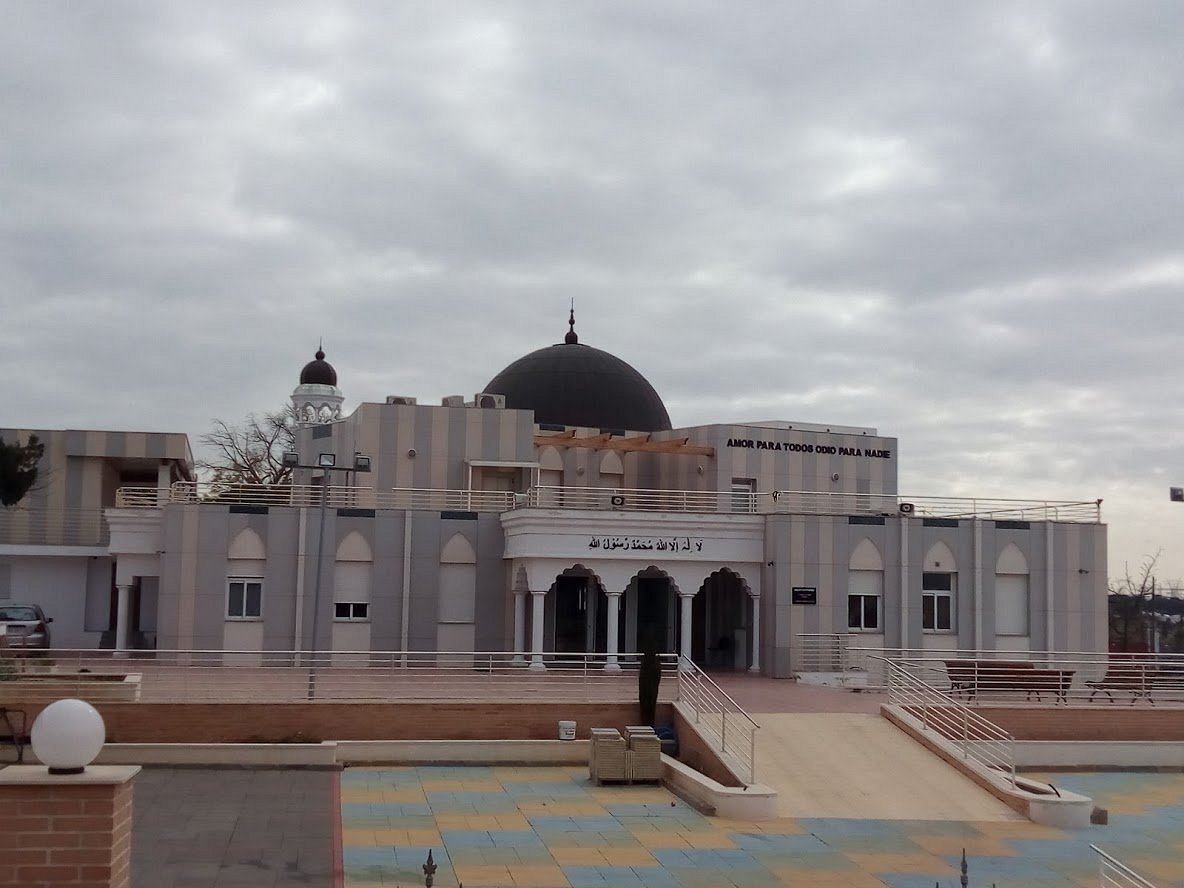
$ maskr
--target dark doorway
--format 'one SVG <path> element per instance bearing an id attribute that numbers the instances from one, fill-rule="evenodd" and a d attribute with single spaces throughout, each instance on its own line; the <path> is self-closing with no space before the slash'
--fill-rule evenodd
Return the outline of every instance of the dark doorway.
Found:
<path id="1" fill-rule="evenodd" d="M 589 581 L 586 576 L 564 576 L 557 577 L 555 588 L 555 653 L 584 653 L 586 649 L 589 600 L 588 592 Z"/>
<path id="2" fill-rule="evenodd" d="M 750 657 L 751 607 L 746 586 L 740 576 L 730 570 L 723 569 L 715 572 L 707 578 L 695 597 L 692 606 L 692 658 L 701 668 L 725 671 L 748 668 Z"/>
<path id="3" fill-rule="evenodd" d="M 677 651 L 677 638 L 668 633 L 672 592 L 671 580 L 664 576 L 638 576 L 636 580 L 637 600 L 637 651 L 642 652 L 651 646 L 658 652 Z"/>

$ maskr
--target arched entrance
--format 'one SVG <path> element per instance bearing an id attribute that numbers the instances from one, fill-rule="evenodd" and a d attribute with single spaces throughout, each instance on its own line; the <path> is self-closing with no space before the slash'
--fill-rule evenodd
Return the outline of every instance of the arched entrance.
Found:
<path id="1" fill-rule="evenodd" d="M 606 597 L 603 587 L 592 572 L 581 565 L 576 565 L 563 571 L 556 579 L 551 588 L 549 597 L 553 598 L 553 627 L 554 651 L 559 654 L 568 653 L 602 652 L 606 650 Z"/>
<path id="2" fill-rule="evenodd" d="M 752 607 L 747 583 L 740 575 L 728 568 L 721 568 L 707 577 L 692 603 L 692 659 L 706 669 L 731 670 L 743 670 L 751 666 Z"/>
<path id="3" fill-rule="evenodd" d="M 649 643 L 659 652 L 677 652 L 679 648 L 679 631 L 677 615 L 677 588 L 668 574 L 656 566 L 650 566 L 634 576 L 625 592 L 627 650 L 643 651 Z"/>

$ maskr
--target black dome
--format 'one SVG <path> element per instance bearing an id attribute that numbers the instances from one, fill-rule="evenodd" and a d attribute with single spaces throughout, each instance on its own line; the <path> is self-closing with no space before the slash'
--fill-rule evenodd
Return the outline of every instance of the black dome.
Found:
<path id="1" fill-rule="evenodd" d="M 671 429 L 671 421 L 662 400 L 647 380 L 628 363 L 604 351 L 577 342 L 573 318 L 565 342 L 537 350 L 513 362 L 493 378 L 484 388 L 484 392 L 505 395 L 507 408 L 533 409 L 536 423 L 618 430 L 662 431 Z"/>
<path id="2" fill-rule="evenodd" d="M 337 382 L 337 375 L 333 366 L 324 360 L 325 356 L 323 350 L 318 349 L 314 360 L 305 365 L 300 374 L 300 384 L 316 384 L 336 387 Z"/>

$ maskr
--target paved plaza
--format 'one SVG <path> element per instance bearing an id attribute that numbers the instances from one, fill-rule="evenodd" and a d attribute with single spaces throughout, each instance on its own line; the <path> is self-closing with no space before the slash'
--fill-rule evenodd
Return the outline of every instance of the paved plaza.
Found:
<path id="1" fill-rule="evenodd" d="M 341 778 L 345 888 L 383 888 L 424 885 L 422 867 L 430 847 L 436 864 L 435 885 L 597 888 L 705 888 L 783 885 L 807 888 L 932 888 L 957 886 L 961 851 L 967 850 L 971 885 L 1017 888 L 1073 888 L 1098 885 L 1098 864 L 1088 844 L 1095 843 L 1163 887 L 1184 884 L 1184 775 L 1132 773 L 1048 775 L 1057 785 L 1093 795 L 1110 813 L 1110 825 L 1064 831 L 1016 819 L 985 821 L 869 819 L 794 817 L 754 823 L 704 817 L 660 787 L 597 786 L 588 780 L 586 768 L 421 767 L 346 770 Z"/>

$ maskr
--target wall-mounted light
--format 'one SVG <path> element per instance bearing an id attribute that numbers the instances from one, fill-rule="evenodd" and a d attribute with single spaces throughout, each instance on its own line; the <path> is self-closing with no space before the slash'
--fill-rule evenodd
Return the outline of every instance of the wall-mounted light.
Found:
<path id="1" fill-rule="evenodd" d="M 281 463 L 284 468 L 296 468 L 299 464 L 299 456 L 297 452 L 291 451 L 285 451 L 282 455 Z"/>
<path id="2" fill-rule="evenodd" d="M 317 466 L 323 468 L 331 468 L 335 467 L 336 461 L 335 453 L 322 453 L 318 455 Z"/>
<path id="3" fill-rule="evenodd" d="M 354 453 L 354 459 L 353 468 L 355 472 L 365 472 L 367 473 L 371 471 L 371 461 L 370 457 L 359 453 Z"/>
<path id="4" fill-rule="evenodd" d="M 410 448 L 407 452 L 407 458 L 415 458 L 417 454 L 416 448 Z"/>

